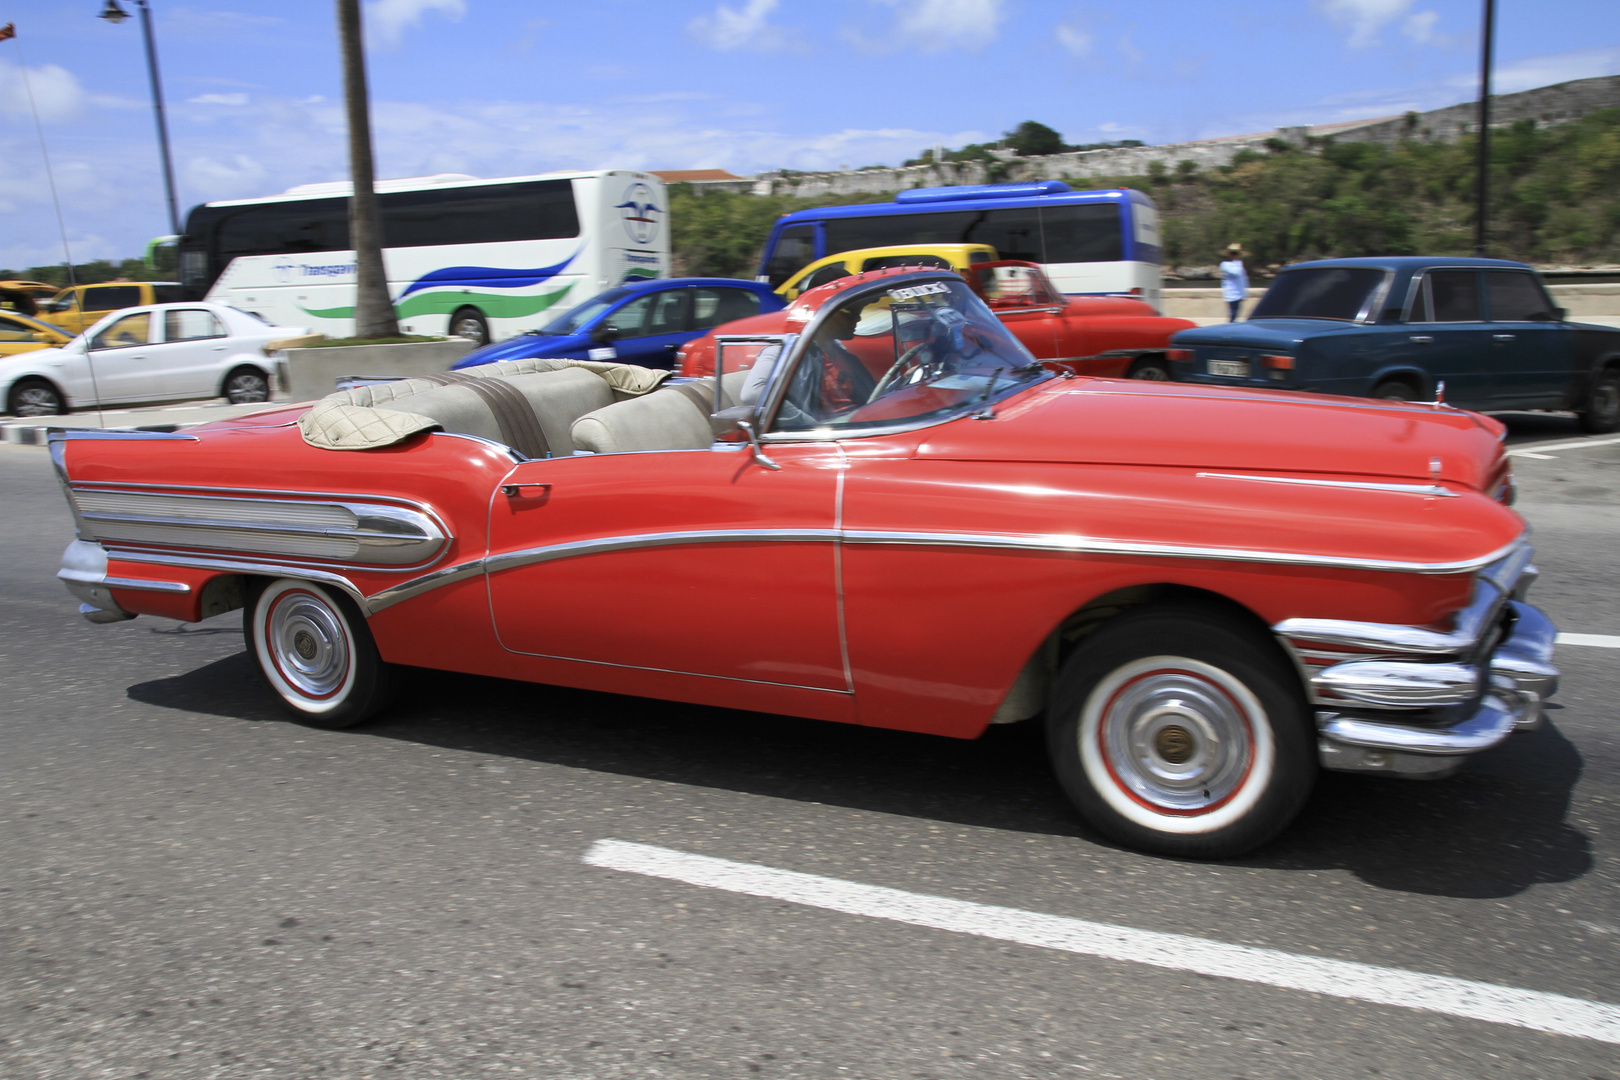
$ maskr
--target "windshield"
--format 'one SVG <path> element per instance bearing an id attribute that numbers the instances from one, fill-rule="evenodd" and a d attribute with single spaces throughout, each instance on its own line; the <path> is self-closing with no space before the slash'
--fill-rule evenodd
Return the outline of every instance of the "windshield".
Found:
<path id="1" fill-rule="evenodd" d="M 545 335 L 571 335 L 579 333 L 581 327 L 628 294 L 628 290 L 618 288 L 608 290 L 580 304 L 541 328 L 529 333 Z"/>
<path id="2" fill-rule="evenodd" d="M 1385 275 L 1385 271 L 1374 268 L 1324 267 L 1286 271 L 1279 275 L 1250 315 L 1250 319 L 1273 318 L 1310 318 L 1354 321 L 1366 310 Z"/>
<path id="3" fill-rule="evenodd" d="M 773 429 L 787 431 L 832 426 L 848 429 L 945 418 L 1043 376 L 1044 368 L 958 277 L 945 280 L 900 283 L 888 289 L 862 290 L 821 314 L 788 379 Z"/>

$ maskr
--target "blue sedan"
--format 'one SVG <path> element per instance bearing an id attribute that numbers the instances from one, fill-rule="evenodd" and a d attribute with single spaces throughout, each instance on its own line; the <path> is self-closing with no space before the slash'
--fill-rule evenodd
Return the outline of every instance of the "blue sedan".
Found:
<path id="1" fill-rule="evenodd" d="M 665 369 L 672 368 L 678 347 L 723 323 L 784 308 L 785 302 L 767 284 L 737 279 L 688 277 L 628 283 L 603 292 L 577 306 L 541 328 L 472 351 L 458 361 L 452 369 L 533 357 L 607 360 Z"/>
<path id="2" fill-rule="evenodd" d="M 1446 403 L 1478 411 L 1574 410 L 1587 432 L 1620 430 L 1620 329 L 1569 322 L 1531 267 L 1517 262 L 1470 258 L 1398 257 L 1324 260 L 1297 264 L 1280 273 L 1247 321 L 1180 331 L 1170 341 L 1171 378 L 1190 382 L 1300 390 L 1405 401 L 1436 399 L 1443 382 Z"/>

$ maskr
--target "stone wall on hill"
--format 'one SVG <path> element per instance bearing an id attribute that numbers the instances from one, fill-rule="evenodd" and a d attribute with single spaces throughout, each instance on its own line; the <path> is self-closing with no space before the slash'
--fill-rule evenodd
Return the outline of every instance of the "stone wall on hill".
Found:
<path id="1" fill-rule="evenodd" d="M 1308 138 L 1374 142 L 1392 145 L 1403 138 L 1451 142 L 1477 125 L 1477 103 L 1470 102 L 1421 113 L 1325 125 L 1280 128 L 1275 131 L 1166 145 L 1106 149 L 986 162 L 945 163 L 895 168 L 877 168 L 821 173 L 761 173 L 750 179 L 693 182 L 696 193 L 715 191 L 806 197 L 883 193 L 917 187 L 981 184 L 1004 180 L 1083 180 L 1100 177 L 1145 175 L 1155 161 L 1171 172 L 1183 161 L 1191 161 L 1201 170 L 1227 165 L 1241 149 L 1261 149 L 1273 138 L 1304 146 Z M 1620 108 L 1620 75 L 1579 80 L 1492 97 L 1492 127 L 1527 119 L 1546 125 L 1575 119 L 1605 108 Z"/>

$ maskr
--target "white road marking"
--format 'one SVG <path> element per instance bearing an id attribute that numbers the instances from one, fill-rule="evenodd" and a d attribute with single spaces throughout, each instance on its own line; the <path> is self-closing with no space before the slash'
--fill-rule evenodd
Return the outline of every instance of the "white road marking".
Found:
<path id="1" fill-rule="evenodd" d="M 922 894 L 604 838 L 594 843 L 582 860 L 590 865 L 846 913 L 1087 955 L 1461 1017 L 1620 1044 L 1620 1005 L 1468 980 L 1213 941 Z"/>
<path id="2" fill-rule="evenodd" d="M 1620 437 L 1612 438 L 1581 440 L 1550 444 L 1535 444 L 1525 449 L 1508 451 L 1508 456 L 1544 457 L 1550 451 L 1557 451 L 1609 445 L 1620 443 Z"/>
<path id="3" fill-rule="evenodd" d="M 1569 633 L 1558 633 L 1555 640 L 1556 644 L 1620 649 L 1620 636 L 1612 635 Z"/>
<path id="4" fill-rule="evenodd" d="M 1518 451 L 1511 452 L 1509 456 L 1513 456 L 1543 460 L 1557 460 L 1556 455 L 1530 452 L 1531 451 Z"/>

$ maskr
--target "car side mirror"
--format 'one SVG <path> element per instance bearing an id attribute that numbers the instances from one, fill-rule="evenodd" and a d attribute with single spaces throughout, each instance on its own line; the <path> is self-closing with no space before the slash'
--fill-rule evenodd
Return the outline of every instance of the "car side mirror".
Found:
<path id="1" fill-rule="evenodd" d="M 710 415 L 711 429 L 717 442 L 748 442 L 753 459 L 758 465 L 778 471 L 781 467 L 764 453 L 755 425 L 755 406 L 741 405 L 727 408 Z"/>
<path id="2" fill-rule="evenodd" d="M 727 408 L 710 415 L 711 431 L 716 441 L 725 442 L 743 442 L 749 438 L 741 425 L 745 422 L 750 422 L 754 419 L 755 407 L 747 405 L 740 405 Z"/>
<path id="3" fill-rule="evenodd" d="M 1563 322 L 1568 321 L 1568 312 L 1566 308 L 1561 306 L 1555 306 L 1553 310 L 1554 317 L 1554 321 Z"/>
<path id="4" fill-rule="evenodd" d="M 606 344 L 622 337 L 622 331 L 616 326 L 609 324 L 604 324 L 594 329 L 590 334 L 591 340 L 599 344 Z"/>

